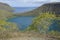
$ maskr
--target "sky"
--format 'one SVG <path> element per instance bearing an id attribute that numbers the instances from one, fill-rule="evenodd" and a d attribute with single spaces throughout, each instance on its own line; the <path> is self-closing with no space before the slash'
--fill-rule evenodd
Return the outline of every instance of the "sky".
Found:
<path id="1" fill-rule="evenodd" d="M 45 3 L 54 2 L 60 2 L 60 0 L 0 0 L 0 2 L 6 3 L 13 7 L 38 7 Z"/>

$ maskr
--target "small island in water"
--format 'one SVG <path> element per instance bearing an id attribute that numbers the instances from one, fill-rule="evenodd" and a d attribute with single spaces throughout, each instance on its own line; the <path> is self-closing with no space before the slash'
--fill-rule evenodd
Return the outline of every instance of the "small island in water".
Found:
<path id="1" fill-rule="evenodd" d="M 5 3 L 0 3 L 0 40 L 60 40 L 60 2 L 55 2 L 53 3 L 48 3 L 44 4 L 41 6 L 37 8 L 34 8 L 33 10 L 21 13 L 17 13 L 13 12 L 14 10 L 14 8 Z"/>

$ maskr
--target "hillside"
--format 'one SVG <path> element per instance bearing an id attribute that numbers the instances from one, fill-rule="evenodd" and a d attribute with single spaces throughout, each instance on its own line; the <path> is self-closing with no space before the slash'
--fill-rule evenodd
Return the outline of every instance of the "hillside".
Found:
<path id="1" fill-rule="evenodd" d="M 48 3 L 44 4 L 41 6 L 37 8 L 32 11 L 31 11 L 24 13 L 14 14 L 17 16 L 36 16 L 42 13 L 48 12 L 55 13 L 57 15 L 59 15 L 60 11 L 60 2 L 55 2 L 57 3 Z"/>
<path id="2" fill-rule="evenodd" d="M 5 19 L 9 17 L 13 16 L 13 11 L 12 13 L 13 9 L 13 8 L 7 4 L 5 3 L 1 3 L 0 1 L 0 19 Z"/>
<path id="3" fill-rule="evenodd" d="M 12 31 L 15 30 L 13 31 L 18 30 L 17 25 L 16 23 L 12 22 L 8 22 L 7 20 L 12 17 L 13 17 L 12 6 L 11 8 L 8 4 L 2 3 L 0 3 L 0 35 L 1 33 L 0 37 L 1 39 L 1 36 L 4 36 L 2 32 L 2 35 L 1 32 L 7 31 Z M 6 32 L 6 33 L 7 33 L 8 32 Z"/>
<path id="4" fill-rule="evenodd" d="M 12 12 L 13 10 L 13 8 L 9 5 L 5 3 L 1 3 L 0 1 L 0 10 L 4 10 Z"/>

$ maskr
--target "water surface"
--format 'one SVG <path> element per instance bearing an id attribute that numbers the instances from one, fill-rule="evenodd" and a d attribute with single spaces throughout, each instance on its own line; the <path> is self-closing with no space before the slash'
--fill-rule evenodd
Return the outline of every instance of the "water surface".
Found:
<path id="1" fill-rule="evenodd" d="M 18 17 L 12 18 L 7 21 L 12 22 L 18 23 L 17 24 L 20 30 L 24 30 L 25 29 L 30 25 L 31 25 L 34 17 L 30 16 L 26 17 Z"/>

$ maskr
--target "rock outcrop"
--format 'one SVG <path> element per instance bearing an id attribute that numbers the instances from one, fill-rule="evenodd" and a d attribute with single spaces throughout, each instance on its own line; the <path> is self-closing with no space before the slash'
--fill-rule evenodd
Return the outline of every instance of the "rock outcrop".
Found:
<path id="1" fill-rule="evenodd" d="M 60 13 L 60 2 L 55 2 L 57 3 L 48 3 L 44 4 L 41 6 L 37 8 L 32 11 L 27 12 L 22 14 L 17 14 L 15 15 L 22 16 L 37 16 L 42 13 L 48 12 L 51 13 L 55 13 L 58 17 Z"/>

